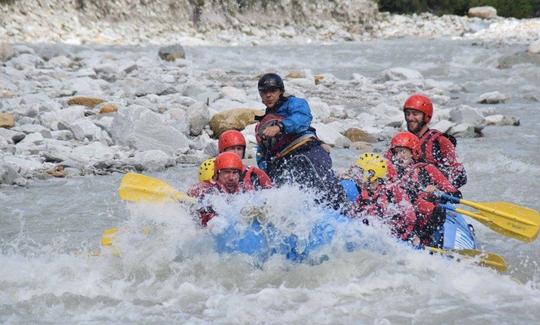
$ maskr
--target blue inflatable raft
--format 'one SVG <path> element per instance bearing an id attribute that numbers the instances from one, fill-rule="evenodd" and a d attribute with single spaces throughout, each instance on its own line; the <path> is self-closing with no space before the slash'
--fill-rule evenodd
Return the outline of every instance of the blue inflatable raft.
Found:
<path id="1" fill-rule="evenodd" d="M 323 218 L 315 222 L 309 234 L 300 240 L 295 234 L 285 234 L 278 229 L 270 222 L 262 223 L 255 219 L 248 225 L 241 227 L 236 222 L 232 222 L 221 232 L 214 235 L 217 253 L 241 253 L 256 257 L 259 261 L 266 261 L 271 255 L 279 254 L 284 256 L 291 261 L 302 262 L 309 258 L 312 253 L 329 244 L 335 239 L 340 227 L 360 222 L 342 215 L 333 210 L 325 210 Z M 442 229 L 433 235 L 437 238 L 443 237 L 443 249 L 476 249 L 476 243 L 473 228 L 469 225 L 461 214 L 447 210 L 445 223 Z M 353 250 L 359 247 L 359 241 L 345 241 L 345 250 Z M 349 198 L 353 200 L 356 196 L 350 184 L 342 183 Z M 361 239 L 362 234 L 357 230 L 357 237 Z"/>

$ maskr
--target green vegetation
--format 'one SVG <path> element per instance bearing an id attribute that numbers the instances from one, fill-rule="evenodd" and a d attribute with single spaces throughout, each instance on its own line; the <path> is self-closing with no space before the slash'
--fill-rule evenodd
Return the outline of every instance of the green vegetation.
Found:
<path id="1" fill-rule="evenodd" d="M 480 6 L 491 6 L 497 9 L 498 15 L 504 17 L 527 18 L 540 16 L 540 0 L 377 0 L 380 11 L 388 11 L 394 13 L 413 13 L 430 12 L 439 15 L 447 14 L 466 15 L 469 8 Z"/>

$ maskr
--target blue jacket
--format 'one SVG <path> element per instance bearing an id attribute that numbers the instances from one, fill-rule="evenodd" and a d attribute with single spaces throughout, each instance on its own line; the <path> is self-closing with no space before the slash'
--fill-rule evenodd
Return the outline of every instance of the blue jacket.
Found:
<path id="1" fill-rule="evenodd" d="M 266 113 L 275 113 L 284 117 L 282 122 L 283 126 L 283 132 L 289 134 L 294 134 L 299 137 L 308 134 L 315 134 L 314 130 L 311 126 L 312 116 L 310 107 L 305 99 L 292 96 L 288 96 L 285 101 L 281 102 L 278 108 L 272 111 L 266 110 Z M 264 160 L 264 156 L 263 149 L 258 145 L 256 158 L 258 166 L 262 169 L 266 171 L 266 164 Z"/>

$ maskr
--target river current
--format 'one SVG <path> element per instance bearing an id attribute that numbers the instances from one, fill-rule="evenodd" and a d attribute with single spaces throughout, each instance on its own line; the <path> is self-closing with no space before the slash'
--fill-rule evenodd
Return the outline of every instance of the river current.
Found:
<path id="1" fill-rule="evenodd" d="M 0 250 L 0 320 L 4 323 L 185 323 L 306 323 L 374 323 L 378 324 L 411 323 L 423 324 L 454 323 L 484 324 L 489 323 L 537 323 L 540 318 L 540 245 L 538 241 L 527 244 L 500 235 L 474 221 L 478 243 L 484 250 L 502 255 L 509 265 L 509 271 L 503 275 L 467 262 L 460 263 L 409 249 L 383 238 L 372 246 L 388 245 L 387 249 L 359 250 L 352 252 L 337 251 L 323 264 L 293 264 L 279 257 L 272 258 L 263 265 L 242 256 L 218 255 L 211 250 L 208 234 L 196 228 L 185 208 L 176 206 L 128 206 L 118 198 L 117 190 L 122 174 L 108 176 L 91 176 L 33 182 L 26 188 L 1 188 Z M 461 86 L 465 90 L 452 94 L 451 103 L 475 106 L 479 94 L 497 90 L 511 96 L 508 102 L 491 106 L 496 112 L 520 118 L 521 126 L 490 126 L 483 129 L 484 137 L 459 139 L 458 153 L 468 172 L 469 182 L 463 189 L 464 198 L 477 201 L 508 201 L 540 210 L 538 183 L 540 172 L 540 124 L 539 109 L 540 65 L 521 56 L 527 47 L 506 45 L 486 46 L 471 41 L 402 39 L 328 45 L 235 47 L 193 47 L 185 50 L 196 69 L 218 69 L 255 75 L 268 68 L 287 70 L 311 69 L 313 73 L 332 73 L 342 79 L 351 79 L 353 72 L 375 78 L 388 67 L 407 67 L 420 71 L 424 77 Z M 166 180 L 181 191 L 196 181 L 196 166 L 179 166 L 150 175 Z M 121 225 L 129 235 L 118 238 L 122 256 L 114 256 L 108 251 L 92 254 L 100 251 L 99 242 L 103 229 Z M 359 151 L 340 149 L 331 152 L 336 168 L 345 168 L 358 155 Z M 290 204 L 303 194 L 291 188 L 275 192 Z M 159 227 L 147 237 L 139 230 L 148 225 Z M 128 51 L 156 51 L 152 49 L 124 48 Z M 304 214 L 293 212 L 292 218 L 306 218 Z M 510 67 L 501 69 L 501 61 Z"/>

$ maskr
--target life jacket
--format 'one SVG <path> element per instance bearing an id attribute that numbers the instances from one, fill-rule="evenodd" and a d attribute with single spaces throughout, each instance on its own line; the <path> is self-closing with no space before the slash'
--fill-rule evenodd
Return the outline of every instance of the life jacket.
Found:
<path id="1" fill-rule="evenodd" d="M 390 225 L 394 234 L 401 239 L 406 240 L 410 237 L 413 231 L 416 220 L 416 216 L 407 196 L 396 184 L 387 183 L 379 185 L 374 191 L 370 191 L 365 188 L 362 188 L 359 196 L 353 207 L 355 211 L 352 213 L 378 216 L 386 223 Z"/>
<path id="2" fill-rule="evenodd" d="M 267 189 L 272 188 L 272 181 L 270 178 L 262 169 L 253 166 L 251 167 L 247 167 L 244 174 L 242 184 L 243 182 L 243 189 L 246 191 L 252 191 L 258 188 Z"/>
<path id="3" fill-rule="evenodd" d="M 445 164 L 442 154 L 439 142 L 437 141 L 440 136 L 442 136 L 449 140 L 455 149 L 457 142 L 455 137 L 449 134 L 440 132 L 439 130 L 433 129 L 429 129 L 420 139 L 419 158 L 418 160 L 433 164 L 433 165 L 437 166 L 441 164 Z"/>

